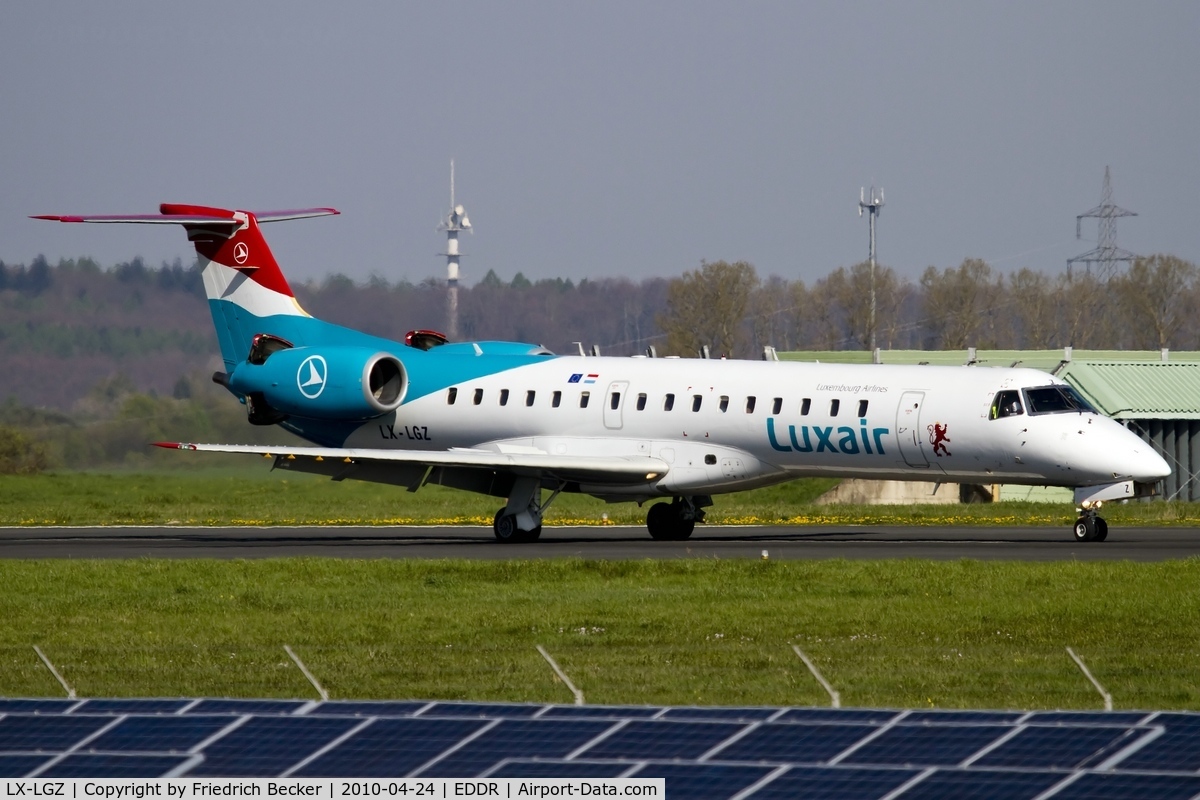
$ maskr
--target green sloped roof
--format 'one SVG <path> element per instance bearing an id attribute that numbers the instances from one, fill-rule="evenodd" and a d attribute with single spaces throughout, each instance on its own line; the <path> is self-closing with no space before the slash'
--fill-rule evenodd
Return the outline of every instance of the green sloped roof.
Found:
<path id="1" fill-rule="evenodd" d="M 1058 375 L 1073 385 L 1102 412 L 1117 419 L 1200 419 L 1200 359 L 1192 363 L 1156 361 L 1141 362 L 1072 361 Z"/>
<path id="2" fill-rule="evenodd" d="M 976 349 L 975 363 L 980 366 L 1017 366 L 1053 371 L 1064 361 L 1066 355 L 1064 349 L 1044 350 L 994 350 Z M 927 363 L 933 365 L 954 366 L 967 364 L 971 357 L 968 350 L 880 350 L 880 362 L 886 364 L 914 364 Z M 832 363 L 871 363 L 871 354 L 866 351 L 789 351 L 778 353 L 779 359 L 789 361 L 816 361 Z M 1161 353 L 1157 351 L 1076 350 L 1071 355 L 1072 361 L 1133 361 L 1141 363 L 1161 362 Z M 1200 362 L 1200 351 L 1170 351 L 1167 356 L 1170 362 Z"/>

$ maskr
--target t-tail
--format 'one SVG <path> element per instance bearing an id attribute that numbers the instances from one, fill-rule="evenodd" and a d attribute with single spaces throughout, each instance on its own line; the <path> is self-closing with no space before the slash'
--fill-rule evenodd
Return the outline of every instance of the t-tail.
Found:
<path id="1" fill-rule="evenodd" d="M 306 326 L 284 317 L 309 318 L 308 314 L 301 308 L 260 231 L 260 223 L 340 214 L 332 207 L 259 212 L 239 211 L 187 204 L 162 204 L 158 215 L 39 215 L 32 218 L 68 222 L 158 224 L 178 224 L 183 226 L 198 255 L 206 292 L 223 359 L 228 371 L 247 358 L 257 334 L 267 327 L 285 330 L 294 338 L 289 344 L 301 345 Z M 272 318 L 273 325 L 263 326 L 266 318 Z"/>

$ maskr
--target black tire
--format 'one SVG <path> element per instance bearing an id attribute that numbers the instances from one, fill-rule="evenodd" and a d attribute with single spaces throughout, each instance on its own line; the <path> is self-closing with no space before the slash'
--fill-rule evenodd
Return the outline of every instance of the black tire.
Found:
<path id="1" fill-rule="evenodd" d="M 696 523 L 694 519 L 685 520 L 677 518 L 675 524 L 676 525 L 672 539 L 678 541 L 686 540 L 691 536 L 694 530 Z"/>
<path id="2" fill-rule="evenodd" d="M 1087 516 L 1084 516 L 1077 519 L 1073 529 L 1074 537 L 1077 542 L 1089 542 L 1095 540 L 1097 532 L 1096 518 Z"/>
<path id="3" fill-rule="evenodd" d="M 651 537 L 656 540 L 671 540 L 676 518 L 672 504 L 663 502 L 652 505 L 647 514 L 647 528 Z"/>
<path id="4" fill-rule="evenodd" d="M 1094 538 L 1094 541 L 1098 542 L 1102 542 L 1106 540 L 1108 533 L 1108 527 L 1107 523 L 1103 518 L 1097 517 L 1096 520 L 1096 530 Z"/>
<path id="5" fill-rule="evenodd" d="M 513 543 L 521 541 L 520 534 L 522 533 L 517 527 L 515 515 L 505 513 L 506 509 L 502 508 L 495 514 L 493 525 L 493 531 L 497 540 L 504 543 Z"/>

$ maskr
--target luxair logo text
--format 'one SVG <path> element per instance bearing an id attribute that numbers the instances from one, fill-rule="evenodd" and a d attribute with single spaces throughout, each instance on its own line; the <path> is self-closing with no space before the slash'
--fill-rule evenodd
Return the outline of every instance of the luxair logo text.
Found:
<path id="1" fill-rule="evenodd" d="M 860 419 L 860 426 L 858 430 L 850 426 L 832 427 L 788 425 L 786 440 L 781 444 L 777 435 L 774 418 L 768 417 L 766 421 L 767 435 L 771 445 L 777 452 L 821 452 L 848 454 L 885 454 L 882 437 L 891 431 L 887 428 L 871 428 L 869 437 L 866 419 Z"/>

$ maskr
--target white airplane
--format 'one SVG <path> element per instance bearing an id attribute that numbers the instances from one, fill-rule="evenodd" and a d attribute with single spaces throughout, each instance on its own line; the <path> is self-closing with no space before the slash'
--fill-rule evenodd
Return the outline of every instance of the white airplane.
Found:
<path id="1" fill-rule="evenodd" d="M 1078 541 L 1104 541 L 1108 525 L 1097 513 L 1105 501 L 1147 496 L 1171 470 L 1151 446 L 1116 422 L 1098 414 L 1068 383 L 1033 369 L 828 364 L 631 357 L 557 356 L 538 345 L 490 341 L 450 343 L 434 331 L 413 331 L 400 343 L 314 319 L 299 306 L 259 230 L 259 223 L 335 214 L 330 208 L 255 213 L 166 203 L 157 215 L 35 217 L 66 222 L 180 224 L 195 244 L 226 370 L 213 377 L 246 405 L 250 423 L 279 425 L 317 445 L 305 448 L 157 442 L 181 450 L 269 455 L 277 468 L 403 486 L 411 492 L 433 483 L 507 499 L 494 518 L 494 536 L 505 543 L 537 540 L 545 513 L 560 492 L 584 493 L 612 502 L 651 502 L 646 525 L 653 539 L 686 540 L 716 495 L 812 476 L 967 483 L 1072 486 L 1079 515 L 1072 532 Z"/>

